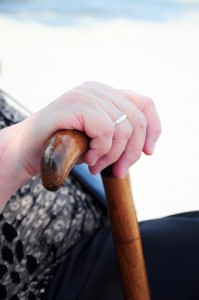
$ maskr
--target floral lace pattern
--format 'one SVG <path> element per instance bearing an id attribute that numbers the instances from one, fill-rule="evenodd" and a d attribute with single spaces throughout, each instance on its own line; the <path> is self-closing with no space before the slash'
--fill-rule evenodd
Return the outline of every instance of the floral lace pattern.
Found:
<path id="1" fill-rule="evenodd" d="M 46 292 L 49 282 L 52 278 L 57 268 L 71 250 L 74 245 L 86 235 L 94 232 L 107 223 L 107 218 L 106 213 L 100 203 L 70 174 L 64 183 L 64 187 L 57 192 L 53 193 L 45 190 L 42 185 L 39 177 L 34 177 L 17 191 L 10 199 L 0 217 L 0 229 L 1 233 L 0 240 L 0 299 L 25 300 L 42 299 Z M 13 124 L 22 120 L 23 116 L 14 109 L 8 105 L 0 94 L 0 129 Z"/>

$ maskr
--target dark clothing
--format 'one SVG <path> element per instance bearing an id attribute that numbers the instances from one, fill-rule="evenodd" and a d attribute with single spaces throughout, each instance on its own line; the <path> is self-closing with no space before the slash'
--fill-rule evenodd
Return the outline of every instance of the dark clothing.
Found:
<path id="1" fill-rule="evenodd" d="M 199 212 L 191 212 L 149 221 L 141 222 L 140 226 L 143 244 L 144 252 L 151 292 L 152 300 L 199 300 Z M 74 248 L 60 268 L 52 282 L 50 291 L 46 299 L 51 300 L 121 300 L 123 299 L 116 257 L 115 256 L 114 248 L 109 228 L 105 228 L 98 231 L 98 233 L 82 241 Z"/>

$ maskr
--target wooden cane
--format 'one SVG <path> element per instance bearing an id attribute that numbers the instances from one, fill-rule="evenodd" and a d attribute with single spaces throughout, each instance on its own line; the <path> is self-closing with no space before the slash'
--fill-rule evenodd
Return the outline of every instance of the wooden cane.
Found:
<path id="1" fill-rule="evenodd" d="M 140 233 L 133 199 L 131 189 L 131 184 L 129 174 L 123 179 L 114 178 L 111 172 L 111 167 L 107 167 L 102 173 L 102 177 L 107 199 L 112 232 L 114 242 L 120 269 L 121 279 L 124 295 L 124 299 L 137 300 L 151 300 L 147 276 L 143 254 Z M 41 170 L 40 174 L 44 187 L 48 190 L 55 191 L 61 186 L 72 167 L 83 154 L 88 150 L 89 144 L 89 139 L 84 133 L 74 130 L 60 130 L 53 135 L 47 142 L 42 152 L 41 159 Z"/>

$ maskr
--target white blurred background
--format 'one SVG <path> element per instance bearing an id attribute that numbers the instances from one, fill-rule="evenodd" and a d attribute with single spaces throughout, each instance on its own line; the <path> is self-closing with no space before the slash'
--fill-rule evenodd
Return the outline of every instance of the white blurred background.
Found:
<path id="1" fill-rule="evenodd" d="M 132 89 L 152 97 L 156 104 L 162 123 L 163 131 L 154 155 L 150 157 L 145 156 L 131 168 L 132 186 L 139 220 L 155 218 L 175 213 L 199 209 L 199 57 L 199 0 L 164 0 L 122 0 L 109 1 L 101 0 L 75 0 L 71 1 L 57 0 L 47 0 L 43 1 L 35 0 L 0 0 L 0 87 L 19 101 L 32 111 L 36 111 L 66 91 L 88 80 L 100 81 L 118 88 L 125 88 Z"/>

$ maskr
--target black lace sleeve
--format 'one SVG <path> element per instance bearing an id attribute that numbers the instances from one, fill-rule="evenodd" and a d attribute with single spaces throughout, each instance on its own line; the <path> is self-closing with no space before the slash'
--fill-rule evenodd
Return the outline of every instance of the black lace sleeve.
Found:
<path id="1" fill-rule="evenodd" d="M 1 233 L 0 240 L 0 299 L 18 299 L 22 300 L 33 299 L 42 299 L 46 292 L 49 282 L 55 273 L 57 268 L 65 258 L 69 251 L 72 251 L 74 245 L 80 241 L 85 236 L 92 233 L 107 223 L 107 216 L 104 208 L 74 176 L 69 175 L 62 188 L 56 193 L 49 192 L 44 189 L 38 177 L 33 178 L 18 190 L 16 194 L 11 197 L 0 217 L 0 229 Z M 24 116 L 8 105 L 0 94 L 0 129 L 11 125 L 21 121 Z"/>

